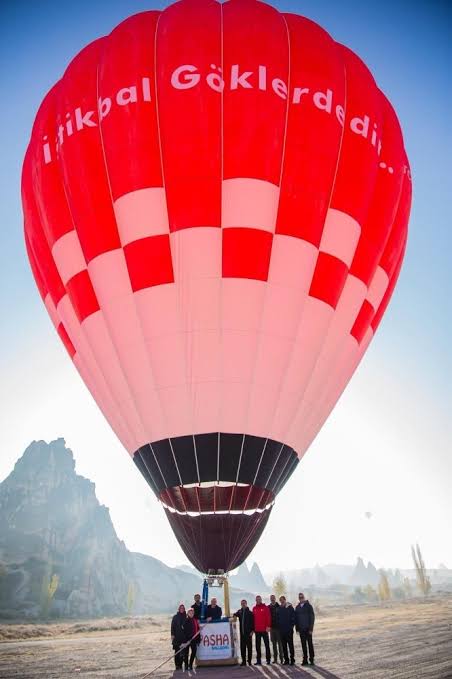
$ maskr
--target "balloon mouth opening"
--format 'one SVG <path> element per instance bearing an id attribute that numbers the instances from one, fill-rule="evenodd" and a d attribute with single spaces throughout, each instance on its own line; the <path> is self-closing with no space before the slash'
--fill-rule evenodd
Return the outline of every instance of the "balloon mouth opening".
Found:
<path id="1" fill-rule="evenodd" d="M 271 512 L 273 504 L 268 507 L 250 514 L 244 511 L 231 512 L 209 512 L 191 515 L 172 512 L 165 508 L 166 515 L 180 545 L 186 556 L 196 569 L 202 573 L 206 573 L 211 569 L 217 571 L 222 570 L 227 573 L 239 566 L 249 555 L 257 543 L 264 530 Z"/>

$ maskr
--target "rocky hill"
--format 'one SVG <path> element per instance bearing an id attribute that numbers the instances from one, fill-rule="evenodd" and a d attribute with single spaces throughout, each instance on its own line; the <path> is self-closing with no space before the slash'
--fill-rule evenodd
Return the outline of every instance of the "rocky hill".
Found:
<path id="1" fill-rule="evenodd" d="M 256 594 L 263 594 L 268 592 L 269 588 L 265 581 L 261 571 L 257 563 L 255 562 L 250 571 L 245 561 L 239 568 L 237 574 L 230 578 L 231 585 L 237 588 L 248 590 Z"/>
<path id="2" fill-rule="evenodd" d="M 380 576 L 374 565 L 370 562 L 368 562 L 367 568 L 362 558 L 358 557 L 355 567 L 349 581 L 351 585 L 360 586 L 364 586 L 368 585 L 375 586 L 379 583 Z"/>
<path id="3" fill-rule="evenodd" d="M 98 503 L 93 482 L 75 473 L 74 457 L 62 438 L 48 444 L 43 441 L 34 441 L 17 462 L 12 472 L 0 485 L 0 617 L 75 616 L 121 615 L 130 612 L 137 614 L 173 610 L 175 603 L 181 600 L 191 601 L 193 593 L 201 588 L 199 577 L 170 567 L 149 556 L 129 552 L 124 543 L 118 539 L 107 508 Z"/>

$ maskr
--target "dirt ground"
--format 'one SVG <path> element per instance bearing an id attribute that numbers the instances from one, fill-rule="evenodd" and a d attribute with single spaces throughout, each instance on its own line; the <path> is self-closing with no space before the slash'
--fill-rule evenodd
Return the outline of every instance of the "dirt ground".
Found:
<path id="1" fill-rule="evenodd" d="M 187 674 L 200 679 L 272 679 L 283 678 L 350 679 L 452 679 L 452 596 L 404 602 L 391 602 L 383 605 L 349 606 L 327 608 L 317 617 L 314 638 L 316 649 L 316 666 L 301 669 L 301 643 L 296 639 L 297 666 L 293 668 L 275 665 L 245 668 L 201 668 Z M 168 632 L 169 616 L 150 617 L 41 625 L 0 625 L 0 678 L 5 679 L 65 679 L 79 677 L 102 679 L 139 679 L 171 654 Z M 150 676 L 161 679 L 184 676 L 168 662 Z"/>

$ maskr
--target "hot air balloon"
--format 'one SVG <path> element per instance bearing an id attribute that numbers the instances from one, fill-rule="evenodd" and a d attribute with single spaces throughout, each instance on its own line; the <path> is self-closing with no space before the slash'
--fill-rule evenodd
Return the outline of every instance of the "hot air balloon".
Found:
<path id="1" fill-rule="evenodd" d="M 84 47 L 44 99 L 36 117 L 23 168 L 22 189 L 27 253 L 39 291 L 60 337 L 88 389 L 162 505 L 183 551 L 197 569 L 231 571 L 247 557 L 263 532 L 278 493 L 283 488 L 345 388 L 374 335 L 394 290 L 404 255 L 411 198 L 411 177 L 397 116 L 362 61 L 313 22 L 296 14 L 284 14 L 258 0 L 181 0 L 162 11 L 148 11 L 128 18 L 109 34 Z"/>

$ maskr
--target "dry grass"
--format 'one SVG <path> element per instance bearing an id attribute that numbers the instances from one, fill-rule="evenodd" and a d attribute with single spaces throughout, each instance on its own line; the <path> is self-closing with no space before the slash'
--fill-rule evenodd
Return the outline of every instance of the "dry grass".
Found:
<path id="1" fill-rule="evenodd" d="M 73 622 L 68 621 L 64 622 L 13 624 L 6 624 L 0 625 L 0 641 L 19 641 L 43 638 L 62 638 L 76 634 L 89 634 L 101 632 L 111 632 L 129 630 L 146 630 L 151 627 L 162 625 L 162 618 L 166 619 L 170 616 L 160 616 L 159 619 L 148 616 L 140 616 L 138 617 L 106 618 L 93 620 Z"/>

